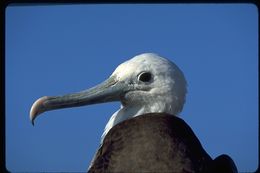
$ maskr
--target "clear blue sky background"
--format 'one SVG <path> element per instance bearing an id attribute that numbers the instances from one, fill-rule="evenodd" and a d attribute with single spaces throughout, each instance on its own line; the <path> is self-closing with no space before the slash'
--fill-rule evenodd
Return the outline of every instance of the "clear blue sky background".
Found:
<path id="1" fill-rule="evenodd" d="M 188 90 L 187 101 L 181 116 L 192 128 L 206 150 L 212 158 L 224 153 L 228 154 L 234 159 L 239 171 L 254 171 L 258 166 L 258 27 L 258 12 L 256 6 L 248 4 L 203 5 L 199 4 L 131 5 L 83 5 L 9 6 L 6 10 L 6 168 L 11 171 L 86 171 L 91 160 L 100 142 L 100 138 L 106 123 L 110 117 L 119 107 L 120 103 L 108 103 L 77 108 L 58 110 L 45 113 L 37 119 L 34 127 L 30 124 L 29 115 L 30 108 L 34 101 L 44 95 L 59 95 L 84 90 L 101 82 L 107 78 L 120 63 L 138 54 L 146 52 L 154 52 L 175 62 L 183 70 L 188 82 Z"/>

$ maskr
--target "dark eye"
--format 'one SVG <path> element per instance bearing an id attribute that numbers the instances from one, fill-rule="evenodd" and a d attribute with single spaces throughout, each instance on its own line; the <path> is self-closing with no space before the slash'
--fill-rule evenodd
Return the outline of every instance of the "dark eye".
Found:
<path id="1" fill-rule="evenodd" d="M 152 77 L 151 73 L 147 72 L 143 72 L 138 75 L 138 80 L 144 82 L 149 82 L 150 81 Z"/>

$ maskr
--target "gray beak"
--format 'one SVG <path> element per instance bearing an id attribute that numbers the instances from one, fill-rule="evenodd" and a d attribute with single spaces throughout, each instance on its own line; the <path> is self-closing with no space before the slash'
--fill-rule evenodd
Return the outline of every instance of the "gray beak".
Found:
<path id="1" fill-rule="evenodd" d="M 30 113 L 30 119 L 33 125 L 34 125 L 34 121 L 37 116 L 46 111 L 48 111 L 58 109 L 88 105 L 100 103 L 116 101 L 120 101 L 120 99 L 125 93 L 131 89 L 131 86 L 127 84 L 122 82 L 118 82 L 115 77 L 111 76 L 111 77 L 100 84 L 92 88 L 77 93 L 69 94 L 61 96 L 45 96 L 40 98 L 36 101 L 34 103 L 31 108 Z"/>

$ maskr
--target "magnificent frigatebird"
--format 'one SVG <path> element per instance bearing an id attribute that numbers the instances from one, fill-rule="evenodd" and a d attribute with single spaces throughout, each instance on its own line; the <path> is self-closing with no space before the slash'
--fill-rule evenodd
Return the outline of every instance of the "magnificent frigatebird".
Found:
<path id="1" fill-rule="evenodd" d="M 152 53 L 144 53 L 133 58 L 119 65 L 108 79 L 93 88 L 76 93 L 59 96 L 45 96 L 38 99 L 32 106 L 30 113 L 30 119 L 33 124 L 36 117 L 46 111 L 63 108 L 74 107 L 113 101 L 121 101 L 121 108 L 113 114 L 108 122 L 102 135 L 100 148 L 96 154 L 89 168 L 89 172 L 128 172 L 151 171 L 156 172 L 160 171 L 165 172 L 206 172 L 213 168 L 212 160 L 203 149 L 198 140 L 189 127 L 184 121 L 176 117 L 182 110 L 185 100 L 185 96 L 187 91 L 185 78 L 181 70 L 174 63 L 169 60 Z"/>

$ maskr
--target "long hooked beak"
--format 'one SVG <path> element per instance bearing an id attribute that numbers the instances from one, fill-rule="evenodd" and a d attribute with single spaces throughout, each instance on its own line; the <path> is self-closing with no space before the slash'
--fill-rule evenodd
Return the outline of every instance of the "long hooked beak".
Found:
<path id="1" fill-rule="evenodd" d="M 47 111 L 64 108 L 75 107 L 94 104 L 108 102 L 116 101 L 120 101 L 120 97 L 122 97 L 126 92 L 130 90 L 131 86 L 126 84 L 122 82 L 118 82 L 114 76 L 111 76 L 111 77 L 100 84 L 92 88 L 76 93 L 69 94 L 61 96 L 46 96 L 42 97 L 35 101 L 31 108 L 30 113 L 30 119 L 32 124 L 34 125 L 34 121 L 37 116 L 46 111 Z"/>

